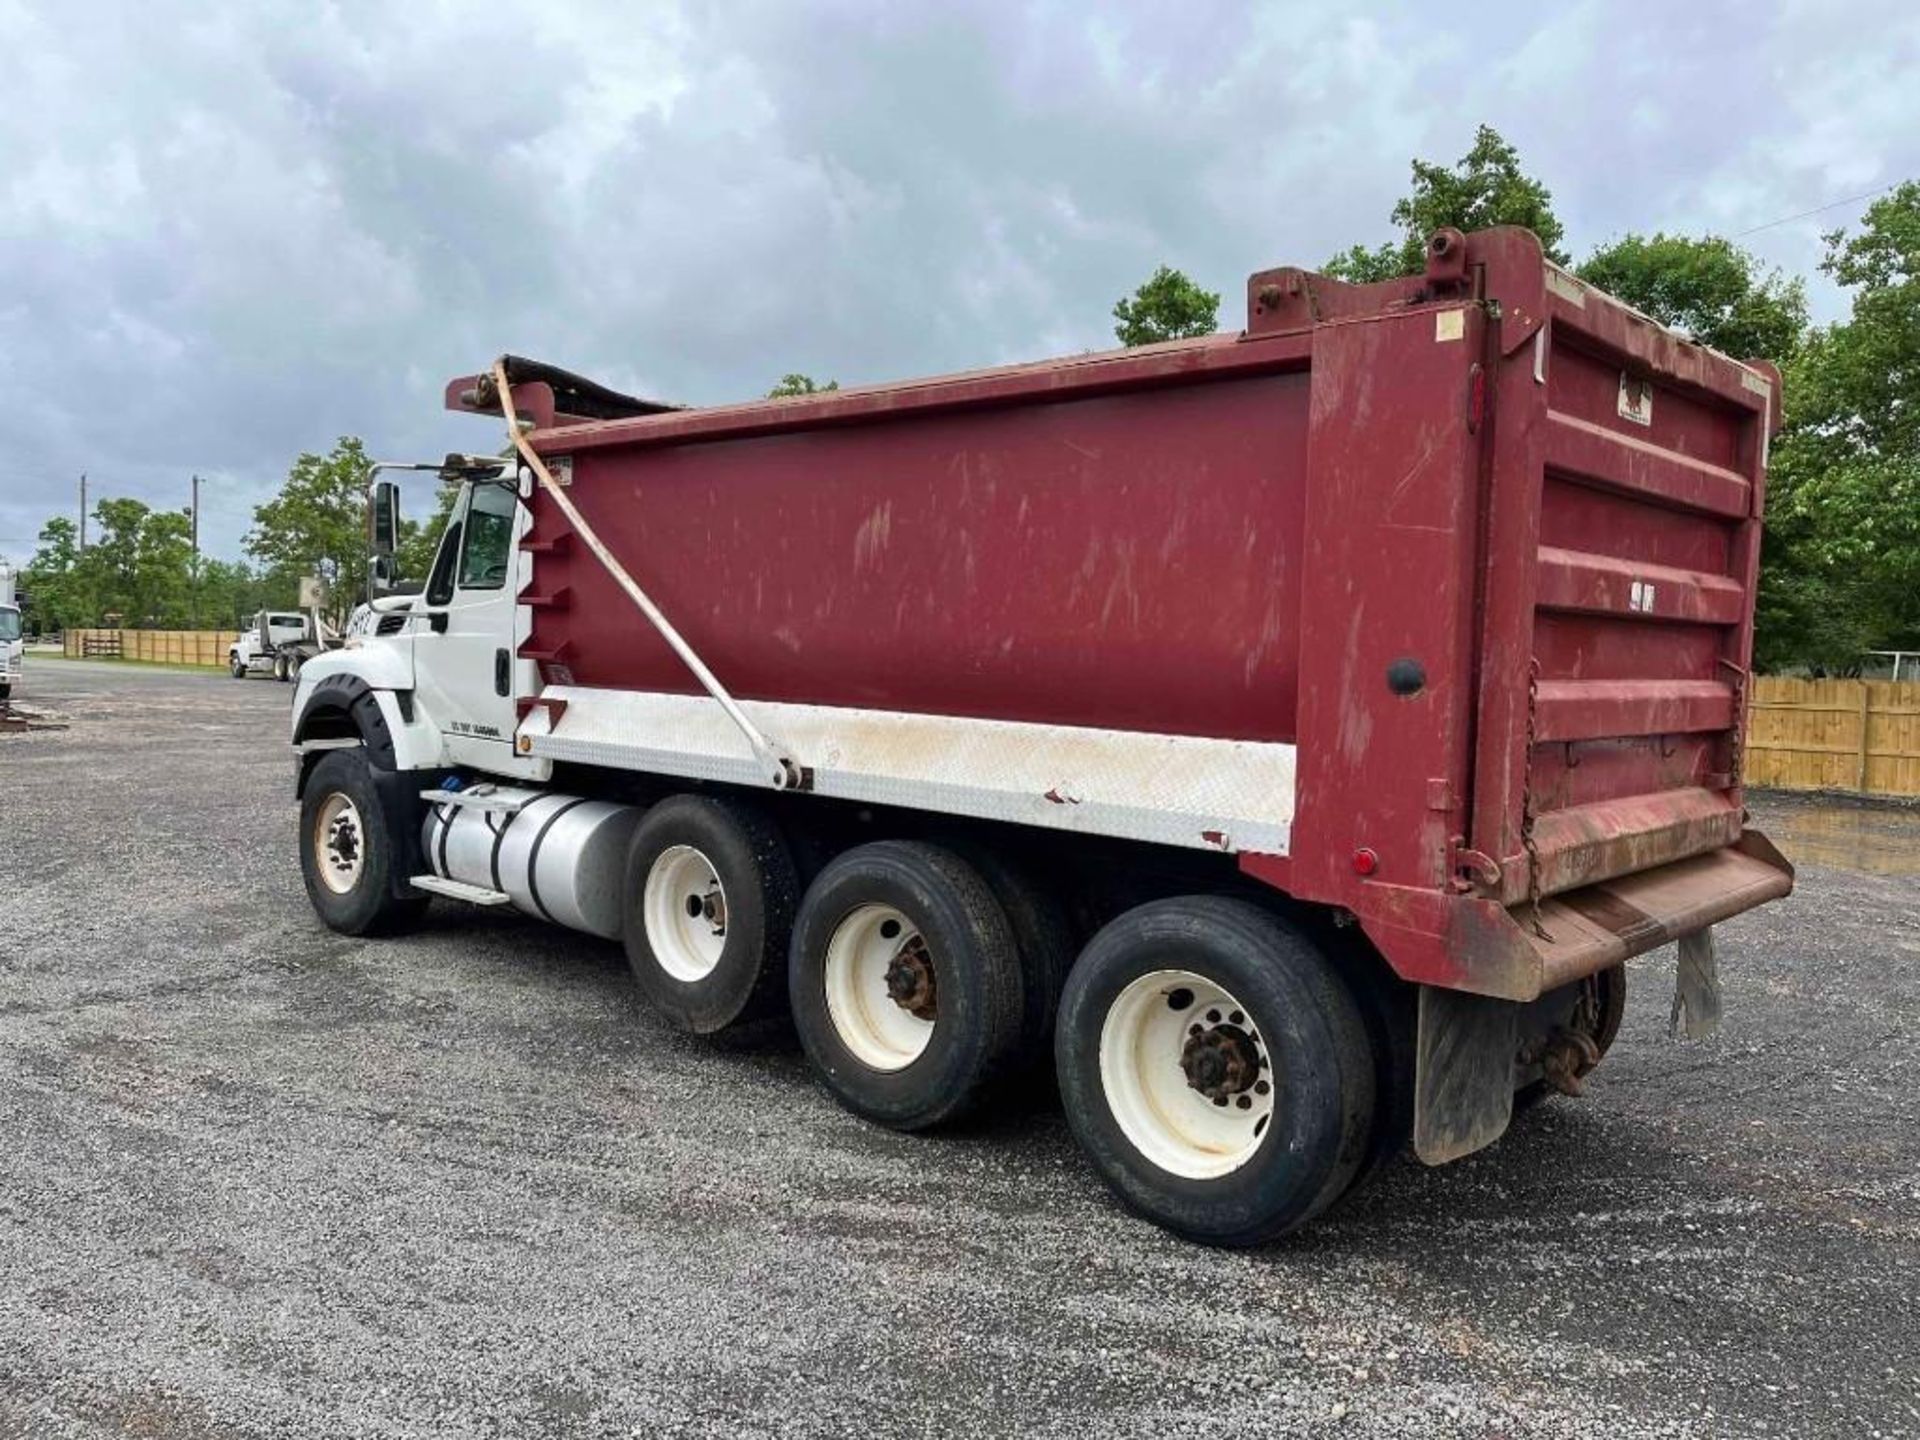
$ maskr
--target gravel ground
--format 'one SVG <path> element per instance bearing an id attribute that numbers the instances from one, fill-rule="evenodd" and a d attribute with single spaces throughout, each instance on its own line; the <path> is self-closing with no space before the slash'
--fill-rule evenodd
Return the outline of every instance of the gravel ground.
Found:
<path id="1" fill-rule="evenodd" d="M 1672 954 L 1638 960 L 1623 1036 L 1583 1101 L 1551 1100 L 1492 1150 L 1440 1171 L 1404 1165 L 1293 1242 L 1256 1254 L 1215 1253 L 1173 1240 L 1115 1208 L 1046 1104 L 966 1134 L 912 1139 L 862 1125 L 814 1089 L 793 1049 L 727 1050 L 679 1038 L 638 1006 L 617 949 L 516 918 L 446 906 L 408 941 L 356 942 L 320 928 L 297 879 L 283 685 L 43 659 L 23 700 L 71 728 L 0 737 L 0 1362 L 0 1436 L 826 1435 L 1839 1436 L 1920 1435 L 1920 1110 L 1910 1078 L 1920 1060 L 1920 815 L 1767 799 L 1757 816 L 1803 864 L 1798 896 L 1724 927 L 1727 1025 L 1705 1044 L 1665 1039 Z"/>

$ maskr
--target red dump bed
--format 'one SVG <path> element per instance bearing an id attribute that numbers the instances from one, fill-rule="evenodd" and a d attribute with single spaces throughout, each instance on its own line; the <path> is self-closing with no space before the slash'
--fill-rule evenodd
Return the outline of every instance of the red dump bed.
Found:
<path id="1" fill-rule="evenodd" d="M 1262 755 L 1293 745 L 1293 780 L 1239 799 L 1277 822 L 1256 845 L 1208 832 L 1247 872 L 1304 898 L 1349 907 L 1405 976 L 1520 999 L 1786 891 L 1791 872 L 1742 822 L 1739 721 L 1748 660 L 1767 437 L 1777 411 L 1777 376 L 1689 344 L 1549 265 L 1524 230 L 1437 236 L 1425 276 L 1358 288 L 1289 268 L 1251 277 L 1245 331 L 1144 349 L 782 401 L 589 421 L 556 412 L 552 386 L 517 384 L 514 399 L 580 512 L 737 698 L 784 705 L 1243 742 Z M 554 694 L 702 693 L 544 494 L 534 496 L 524 646 Z M 547 711 L 527 722 L 539 739 L 564 738 L 568 718 Z M 450 404 L 482 406 L 485 386 L 453 384 Z"/>

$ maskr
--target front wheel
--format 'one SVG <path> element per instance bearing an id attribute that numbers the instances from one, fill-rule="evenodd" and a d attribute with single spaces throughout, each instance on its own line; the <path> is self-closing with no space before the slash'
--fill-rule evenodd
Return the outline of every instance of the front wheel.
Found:
<path id="1" fill-rule="evenodd" d="M 301 854 L 303 877 L 313 907 L 330 929 L 360 936 L 394 930 L 418 918 L 426 907 L 426 898 L 396 895 L 394 884 L 395 849 L 389 820 L 364 749 L 330 750 L 314 769 L 304 793 L 301 812 Z"/>
<path id="2" fill-rule="evenodd" d="M 1248 1246 L 1275 1239 L 1319 1214 L 1341 1194 L 1366 1158 L 1374 1126 L 1375 1060 L 1362 1012 L 1321 953 L 1299 932 L 1250 902 L 1197 895 L 1153 902 L 1123 914 L 1094 936 L 1067 979 L 1056 1030 L 1056 1061 L 1068 1122 L 1096 1169 L 1129 1207 L 1176 1233 L 1210 1244 Z"/>
<path id="3" fill-rule="evenodd" d="M 237 680 L 244 680 L 248 673 L 248 666 L 241 658 L 237 652 L 232 652 L 229 658 L 229 666 L 232 677 Z"/>

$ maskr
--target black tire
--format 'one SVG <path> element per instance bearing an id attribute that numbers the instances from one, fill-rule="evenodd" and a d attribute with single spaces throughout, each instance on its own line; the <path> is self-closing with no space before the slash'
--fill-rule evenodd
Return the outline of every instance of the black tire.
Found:
<path id="1" fill-rule="evenodd" d="M 1414 1121 L 1418 1004 L 1417 987 L 1399 978 L 1354 928 L 1338 929 L 1330 926 L 1310 932 L 1328 954 L 1337 958 L 1341 976 L 1360 1007 L 1376 1061 L 1374 1119 L 1366 1158 L 1348 1186 L 1348 1193 L 1356 1191 L 1408 1150 Z"/>
<path id="2" fill-rule="evenodd" d="M 1076 952 L 1073 930 L 1060 898 L 1034 881 L 1031 870 L 982 843 L 964 842 L 953 846 L 954 852 L 981 874 L 1005 913 L 1013 933 L 1022 968 L 1023 1008 L 1020 1044 L 1022 1068 L 1050 1067 L 1052 1063 L 1052 1036 L 1061 993 Z"/>
<path id="3" fill-rule="evenodd" d="M 1375 1055 L 1359 1005 L 1320 951 L 1299 930 L 1246 900 L 1199 896 L 1158 900 L 1128 911 L 1103 928 L 1082 952 L 1067 980 L 1056 1030 L 1056 1056 L 1068 1123 L 1098 1172 L 1131 1209 L 1177 1234 L 1208 1244 L 1247 1247 L 1276 1239 L 1321 1213 L 1341 1195 L 1366 1160 L 1374 1127 Z M 1140 1148 L 1118 1121 L 1102 1080 L 1101 1043 L 1109 1013 L 1134 983 L 1163 971 L 1188 971 L 1227 991 L 1264 1047 L 1264 1059 L 1253 1074 L 1272 1077 L 1274 1098 L 1269 1119 L 1246 1158 L 1220 1175 L 1194 1177 L 1160 1165 Z M 1177 1014 L 1194 998 L 1175 984 L 1162 1002 Z M 1180 1071 L 1181 1056 L 1169 1049 L 1166 1064 Z"/>
<path id="4" fill-rule="evenodd" d="M 1020 1054 L 1025 988 L 1013 928 L 985 879 L 952 852 L 924 842 L 881 841 L 850 850 L 829 863 L 810 886 L 800 906 L 789 964 L 790 1002 L 800 1040 L 824 1085 L 849 1110 L 890 1128 L 917 1132 L 962 1116 L 1005 1079 Z M 923 1050 L 896 1068 L 881 1068 L 861 1059 L 840 1032 L 828 1000 L 829 949 L 837 933 L 869 906 L 886 906 L 904 916 L 925 943 L 921 951 L 933 979 L 934 1013 Z"/>
<path id="5" fill-rule="evenodd" d="M 230 652 L 229 663 L 230 673 L 235 680 L 243 680 L 247 677 L 248 667 L 240 658 L 237 652 Z"/>
<path id="6" fill-rule="evenodd" d="M 392 933 L 418 920 L 427 907 L 427 898 L 395 894 L 393 830 L 364 749 L 329 750 L 313 769 L 302 798 L 300 847 L 303 878 L 312 906 L 330 928 L 351 935 Z M 359 864 L 349 887 L 339 891 L 322 878 L 321 850 L 329 843 L 322 832 L 330 805 L 336 796 L 344 797 L 357 814 Z"/>
<path id="7" fill-rule="evenodd" d="M 679 794 L 654 805 L 642 818 L 629 845 L 626 874 L 627 907 L 623 935 L 628 960 L 641 991 L 672 1024 L 687 1033 L 710 1034 L 777 1017 L 785 1006 L 787 954 L 799 890 L 793 858 L 780 831 L 759 807 L 737 800 Z M 663 857 L 679 846 L 698 852 L 719 879 L 722 908 L 703 923 L 717 923 L 723 938 L 719 955 L 706 975 L 692 976 L 684 960 L 676 961 L 673 935 L 658 937 L 664 960 L 648 930 L 646 903 L 648 879 Z"/>

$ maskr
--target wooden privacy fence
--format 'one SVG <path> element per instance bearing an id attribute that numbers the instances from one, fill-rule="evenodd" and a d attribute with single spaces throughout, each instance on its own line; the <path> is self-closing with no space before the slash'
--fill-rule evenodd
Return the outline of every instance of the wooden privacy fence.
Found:
<path id="1" fill-rule="evenodd" d="M 1793 790 L 1833 790 L 1887 797 L 1920 797 L 1920 683 L 1846 679 L 1812 680 L 1761 675 L 1753 680 L 1744 776 L 1751 785 Z"/>
<path id="2" fill-rule="evenodd" d="M 226 666 L 229 649 L 239 634 L 231 630 L 201 631 L 71 628 L 64 632 L 63 651 L 66 656 L 80 658 L 89 655 L 116 654 L 125 659 L 152 663 L 215 666 Z"/>

